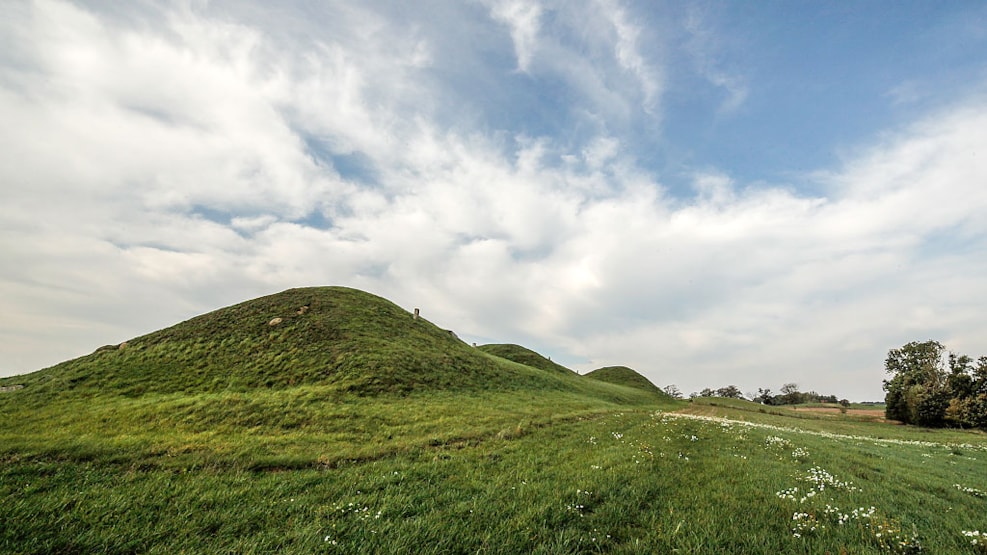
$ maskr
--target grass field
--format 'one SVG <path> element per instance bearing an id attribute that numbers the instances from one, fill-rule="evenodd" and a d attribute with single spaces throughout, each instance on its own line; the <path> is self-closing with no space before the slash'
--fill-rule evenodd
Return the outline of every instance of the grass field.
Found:
<path id="1" fill-rule="evenodd" d="M 237 435 L 216 437 L 191 449 L 207 449 L 210 455 L 183 459 L 180 448 L 172 455 L 147 449 L 155 441 L 110 441 L 102 452 L 79 452 L 64 438 L 52 438 L 48 451 L 5 447 L 0 472 L 0 553 L 331 553 L 336 552 L 539 553 L 912 553 L 978 553 L 964 532 L 987 531 L 987 442 L 981 433 L 931 432 L 897 426 L 853 421 L 834 429 L 831 420 L 781 417 L 743 409 L 684 403 L 646 410 L 573 406 L 567 415 L 545 406 L 530 408 L 520 420 L 500 403 L 457 417 L 454 413 L 482 403 L 449 400 L 431 418 L 397 401 L 380 409 L 391 418 L 410 416 L 360 437 L 312 438 L 289 434 L 268 448 Z M 278 452 L 291 453 L 292 464 L 270 464 Z M 390 445 L 380 437 L 400 435 L 405 439 Z M 489 419 L 468 431 L 482 413 Z"/>
<path id="2" fill-rule="evenodd" d="M 709 398 L 678 402 L 657 391 L 631 369 L 616 366 L 591 377 L 580 376 L 518 345 L 470 348 L 447 332 L 381 300 L 349 289 L 296 290 L 225 309 L 28 376 L 0 380 L 0 519 L 0 553 L 687 553 L 987 553 L 987 437 L 979 432 L 908 427 L 818 407 L 766 407 L 745 401 Z"/>

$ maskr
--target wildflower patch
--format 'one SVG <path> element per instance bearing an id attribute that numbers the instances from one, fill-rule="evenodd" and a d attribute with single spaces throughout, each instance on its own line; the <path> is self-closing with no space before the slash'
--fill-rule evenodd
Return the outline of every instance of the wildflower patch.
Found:
<path id="1" fill-rule="evenodd" d="M 797 486 L 776 492 L 776 496 L 781 499 L 798 503 L 810 507 L 793 513 L 791 530 L 793 538 L 801 538 L 825 530 L 827 523 L 839 527 L 854 523 L 868 539 L 887 553 L 908 555 L 922 552 L 922 546 L 916 530 L 906 531 L 901 523 L 895 519 L 880 514 L 876 507 L 860 507 L 845 511 L 832 504 L 833 499 L 822 508 L 817 510 L 812 508 L 814 501 L 825 493 L 839 492 L 854 493 L 861 490 L 850 481 L 840 479 L 829 471 L 818 466 L 813 466 L 795 479 L 809 485 L 802 490 Z M 808 457 L 807 450 L 803 456 Z"/>
<path id="2" fill-rule="evenodd" d="M 967 493 L 976 497 L 984 498 L 987 497 L 987 493 L 981 490 L 974 488 L 965 486 L 958 484 L 954 484 L 955 488 L 965 493 Z"/>
<path id="3" fill-rule="evenodd" d="M 969 531 L 965 530 L 961 533 L 979 553 L 987 553 L 987 533 L 983 533 L 978 530 L 973 530 Z"/>

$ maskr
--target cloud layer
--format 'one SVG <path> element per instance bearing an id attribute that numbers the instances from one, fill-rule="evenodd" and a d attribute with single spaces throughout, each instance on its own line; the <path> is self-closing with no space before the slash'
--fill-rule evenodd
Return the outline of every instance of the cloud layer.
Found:
<path id="1" fill-rule="evenodd" d="M 878 399 L 886 350 L 911 340 L 934 338 L 971 355 L 987 354 L 987 303 L 979 277 L 987 275 L 987 160 L 987 97 L 978 86 L 897 126 L 871 132 L 834 165 L 792 175 L 785 182 L 743 181 L 731 176 L 729 162 L 657 167 L 641 153 L 676 140 L 665 126 L 679 58 L 714 97 L 709 110 L 718 117 L 741 110 L 758 88 L 717 60 L 717 37 L 698 11 L 660 17 L 615 1 L 432 3 L 420 10 L 363 3 L 298 4 L 184 3 L 165 7 L 80 5 L 48 0 L 14 4 L 0 29 L 0 119 L 6 123 L 0 146 L 8 163 L 0 164 L 0 310 L 0 375 L 33 370 L 246 298 L 295 286 L 343 283 L 385 296 L 472 340 L 524 343 L 584 371 L 612 363 L 633 366 L 661 385 L 675 383 L 686 391 L 735 383 L 747 391 L 796 381 L 805 388 L 860 399 Z M 675 28 L 674 41 L 656 31 Z"/>

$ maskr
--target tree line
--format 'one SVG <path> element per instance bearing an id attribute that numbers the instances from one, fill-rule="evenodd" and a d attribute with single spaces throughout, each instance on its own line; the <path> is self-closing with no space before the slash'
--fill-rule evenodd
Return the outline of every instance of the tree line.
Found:
<path id="1" fill-rule="evenodd" d="M 801 392 L 797 383 L 788 383 L 783 385 L 778 394 L 773 394 L 770 388 L 759 388 L 757 394 L 749 393 L 745 395 L 736 385 L 730 385 L 716 389 L 708 388 L 690 394 L 689 398 L 704 397 L 714 397 L 744 399 L 767 405 L 794 405 L 810 403 L 838 403 L 845 406 L 849 405 L 849 401 L 845 399 L 838 399 L 836 395 L 823 395 L 814 391 L 806 392 Z M 683 398 L 680 390 L 674 385 L 669 385 L 663 390 L 674 398 Z"/>
<path id="2" fill-rule="evenodd" d="M 930 340 L 923 342 L 910 342 L 902 347 L 889 351 L 885 364 L 885 369 L 890 378 L 883 381 L 883 387 L 886 392 L 886 418 L 909 424 L 931 427 L 953 426 L 987 429 L 987 356 L 981 356 L 975 361 L 969 356 L 948 352 L 942 343 Z"/>

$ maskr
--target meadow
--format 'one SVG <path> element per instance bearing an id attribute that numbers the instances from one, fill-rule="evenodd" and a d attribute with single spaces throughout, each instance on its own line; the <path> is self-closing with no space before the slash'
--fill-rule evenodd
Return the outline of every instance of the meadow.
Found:
<path id="1" fill-rule="evenodd" d="M 449 333 L 378 298 L 352 290 L 321 288 L 295 290 L 230 307 L 26 376 L 0 380 L 0 554 L 80 553 L 746 553 L 987 553 L 987 437 L 981 432 L 903 426 L 819 407 L 767 407 L 736 399 L 672 400 L 628 367 L 609 367 L 583 377 L 517 345 L 468 346 Z"/>
<path id="2" fill-rule="evenodd" d="M 828 419 L 780 417 L 737 406 L 673 403 L 661 409 L 574 410 L 565 419 L 542 407 L 542 417 L 493 432 L 504 421 L 468 437 L 437 438 L 422 432 L 419 440 L 367 458 L 350 439 L 335 442 L 343 457 L 319 460 L 325 449 L 307 443 L 312 462 L 281 467 L 254 464 L 237 448 L 219 449 L 201 468 L 164 464 L 153 454 L 119 445 L 103 454 L 78 454 L 70 449 L 26 456 L 6 448 L 0 472 L 0 553 L 523 553 L 982 553 L 986 542 L 971 534 L 987 531 L 987 442 L 981 433 L 931 431 L 847 420 L 838 428 Z"/>

